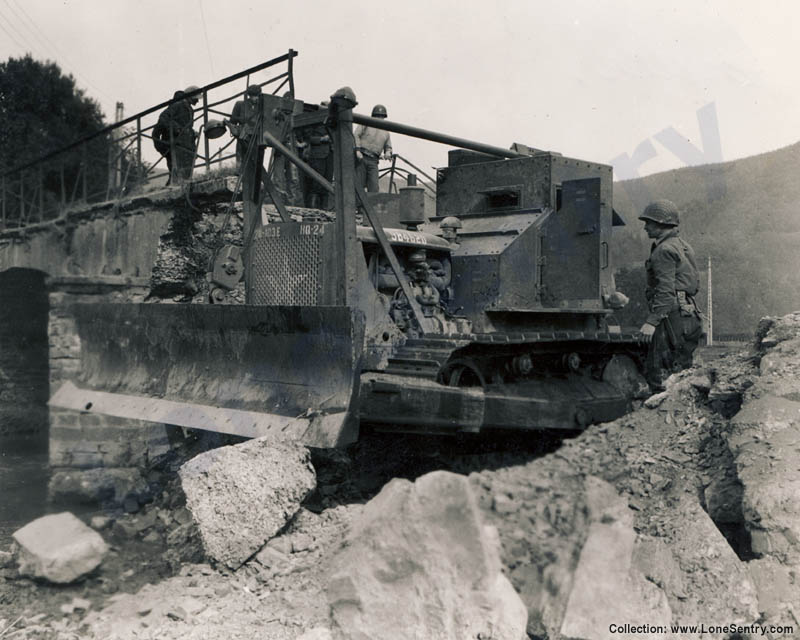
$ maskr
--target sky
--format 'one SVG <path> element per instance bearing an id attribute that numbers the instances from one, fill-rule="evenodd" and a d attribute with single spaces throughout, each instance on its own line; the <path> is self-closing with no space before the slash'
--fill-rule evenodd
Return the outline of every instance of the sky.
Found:
<path id="1" fill-rule="evenodd" d="M 101 107 L 109 121 L 113 119 L 115 102 L 122 101 L 127 117 L 170 98 L 175 90 L 193 84 L 202 86 L 295 49 L 300 54 L 295 60 L 296 96 L 308 102 L 320 102 L 345 84 L 353 88 L 359 102 L 356 112 L 368 114 L 375 103 L 385 104 L 392 120 L 502 147 L 518 142 L 577 158 L 613 164 L 618 180 L 694 164 L 732 160 L 789 145 L 800 139 L 800 88 L 795 67 L 800 56 L 800 2 L 774 0 L 672 0 L 665 2 L 622 0 L 501 1 L 471 0 L 408 0 L 396 3 L 354 1 L 264 0 L 259 2 L 203 0 L 0 0 L 0 60 L 26 54 L 57 62 Z M 447 165 L 447 147 L 392 134 L 394 150 L 423 168 Z"/>

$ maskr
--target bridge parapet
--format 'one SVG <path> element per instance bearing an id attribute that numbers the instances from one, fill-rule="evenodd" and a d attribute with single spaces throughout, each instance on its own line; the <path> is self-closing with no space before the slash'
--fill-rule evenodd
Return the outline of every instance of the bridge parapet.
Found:
<path id="1" fill-rule="evenodd" d="M 0 174 L 0 231 L 25 227 L 64 217 L 65 213 L 76 206 L 83 208 L 144 194 L 154 188 L 162 188 L 168 180 L 167 156 L 157 152 L 152 138 L 160 113 L 166 108 L 183 100 L 182 96 L 173 98 L 120 121 L 66 147 L 48 153 L 35 161 Z M 299 54 L 291 49 L 287 53 L 207 85 L 192 93 L 199 103 L 194 109 L 193 129 L 198 133 L 186 175 L 174 178 L 184 182 L 210 175 L 213 170 L 234 170 L 234 139 L 229 136 L 212 139 L 202 134 L 210 120 L 229 119 L 236 100 L 240 99 L 249 83 L 263 86 L 264 92 L 294 94 L 293 60 Z"/>

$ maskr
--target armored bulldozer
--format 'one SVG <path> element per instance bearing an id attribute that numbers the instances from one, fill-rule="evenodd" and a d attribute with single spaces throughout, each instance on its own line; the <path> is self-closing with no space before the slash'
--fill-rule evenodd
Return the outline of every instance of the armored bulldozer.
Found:
<path id="1" fill-rule="evenodd" d="M 297 102 L 295 126 L 325 125 L 331 133 L 335 170 L 333 185 L 282 144 L 267 121 L 276 108 L 266 96 L 260 143 L 281 153 L 334 197 L 333 215 L 290 216 L 270 188 L 269 177 L 244 176 L 245 228 L 250 230 L 243 249 L 247 304 L 74 305 L 82 352 L 82 372 L 76 381 L 65 384 L 51 400 L 50 405 L 253 437 L 275 433 L 313 446 L 334 447 L 354 442 L 363 423 L 385 430 L 437 433 L 484 432 L 496 429 L 577 429 L 621 416 L 646 387 L 641 372 L 645 348 L 634 333 L 617 326 L 611 318 L 625 297 L 615 291 L 610 252 L 613 226 L 623 223 L 612 207 L 612 167 L 518 145 L 504 149 L 354 113 L 355 97 L 347 87 L 333 95 L 327 110 Z M 435 212 L 426 216 L 424 186 L 410 186 L 377 200 L 357 186 L 352 131 L 354 122 L 453 146 L 447 166 L 437 173 Z M 272 195 L 283 221 L 262 225 L 259 184 Z"/>

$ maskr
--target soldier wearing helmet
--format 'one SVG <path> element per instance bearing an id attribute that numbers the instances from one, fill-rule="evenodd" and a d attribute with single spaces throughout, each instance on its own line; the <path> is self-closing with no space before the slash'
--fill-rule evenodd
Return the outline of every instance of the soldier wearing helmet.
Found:
<path id="1" fill-rule="evenodd" d="M 194 119 L 194 111 L 193 106 L 198 100 L 199 87 L 192 85 L 183 90 L 175 91 L 172 103 L 161 113 L 152 134 L 156 149 L 166 157 L 169 174 L 168 184 L 174 184 L 183 182 L 191 177 L 195 155 L 196 132 L 193 127 Z"/>
<path id="2" fill-rule="evenodd" d="M 357 169 L 361 184 L 369 192 L 375 192 L 379 191 L 378 174 L 378 166 L 379 158 L 392 159 L 392 149 L 390 135 L 387 131 L 360 125 L 355 132 L 355 142 Z M 377 104 L 372 111 L 372 117 L 384 119 L 388 117 L 385 105 Z"/>
<path id="3" fill-rule="evenodd" d="M 691 246 L 678 235 L 679 211 L 675 204 L 668 200 L 656 200 L 648 205 L 639 217 L 644 223 L 645 232 L 653 241 L 649 258 L 646 262 L 647 282 L 646 296 L 648 303 L 649 313 L 640 330 L 643 339 L 649 343 L 646 365 L 646 374 L 652 391 L 663 390 L 663 380 L 672 373 L 690 367 L 694 351 L 703 335 L 702 324 L 694 298 L 699 290 L 699 276 L 694 252 Z"/>
<path id="4" fill-rule="evenodd" d="M 252 84 L 247 87 L 244 95 L 244 99 L 237 101 L 234 105 L 229 122 L 231 133 L 236 139 L 236 154 L 237 166 L 241 169 L 245 161 L 248 148 L 256 132 L 261 111 L 261 100 L 262 90 L 260 85 Z M 253 148 L 251 152 L 253 156 L 258 152 L 257 148 Z"/>

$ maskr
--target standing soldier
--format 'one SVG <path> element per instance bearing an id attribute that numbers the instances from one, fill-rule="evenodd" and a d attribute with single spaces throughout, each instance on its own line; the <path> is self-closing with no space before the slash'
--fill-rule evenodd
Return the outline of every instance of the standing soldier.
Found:
<path id="1" fill-rule="evenodd" d="M 271 159 L 272 167 L 271 176 L 272 182 L 286 205 L 303 206 L 302 197 L 299 193 L 301 187 L 299 174 L 296 166 L 282 153 L 273 147 Z M 281 105 L 272 110 L 272 118 L 275 129 L 281 131 L 276 137 L 290 150 L 296 150 L 296 144 L 293 123 L 293 114 L 295 106 L 295 101 L 291 92 L 286 92 L 282 97 Z"/>
<path id="2" fill-rule="evenodd" d="M 259 121 L 261 114 L 261 100 L 262 90 L 259 85 L 254 84 L 247 87 L 243 100 L 237 101 L 234 105 L 229 123 L 229 127 L 232 134 L 236 139 L 236 157 L 237 167 L 241 172 L 247 157 L 249 144 L 259 145 L 260 140 L 253 140 L 253 136 L 258 133 Z M 257 148 L 251 150 L 252 157 L 257 152 Z"/>
<path id="3" fill-rule="evenodd" d="M 247 240 L 261 222 L 261 206 L 263 199 L 262 181 L 266 174 L 263 167 L 264 149 L 261 139 L 261 128 L 263 124 L 262 90 L 260 85 L 252 84 L 247 87 L 243 100 L 236 101 L 228 125 L 232 135 L 236 138 L 236 151 L 237 167 L 241 175 L 244 215 L 244 236 Z"/>
<path id="4" fill-rule="evenodd" d="M 301 148 L 302 157 L 310 166 L 331 183 L 333 177 L 334 167 L 332 137 L 325 123 L 320 123 L 301 130 L 302 141 L 297 146 Z M 329 209 L 328 202 L 328 193 L 321 185 L 304 173 L 302 177 L 303 184 L 304 206 L 309 208 L 322 209 Z M 328 103 L 324 101 L 321 106 L 327 109 Z"/>
<path id="5" fill-rule="evenodd" d="M 648 205 L 639 217 L 649 238 L 654 239 L 649 258 L 646 262 L 647 282 L 646 296 L 650 313 L 639 331 L 649 346 L 646 362 L 646 375 L 652 391 L 657 392 L 663 390 L 663 381 L 669 374 L 691 367 L 693 353 L 703 335 L 701 319 L 694 298 L 699 288 L 699 277 L 694 252 L 690 245 L 678 236 L 679 212 L 675 204 L 668 200 L 656 200 Z"/>
<path id="6" fill-rule="evenodd" d="M 172 104 L 167 110 L 167 116 L 171 149 L 171 181 L 179 183 L 190 179 L 194 165 L 196 133 L 193 127 L 194 119 L 194 111 L 193 106 L 198 102 L 199 98 L 197 94 L 199 87 L 193 85 L 186 88 L 183 92 L 183 99 Z"/>
<path id="7" fill-rule="evenodd" d="M 378 171 L 378 158 L 391 159 L 392 155 L 392 149 L 390 135 L 387 131 L 359 125 L 355 132 L 355 143 L 357 166 L 362 188 L 366 187 L 367 192 L 379 192 Z M 378 104 L 372 110 L 372 117 L 383 119 L 387 118 L 386 106 Z"/>

